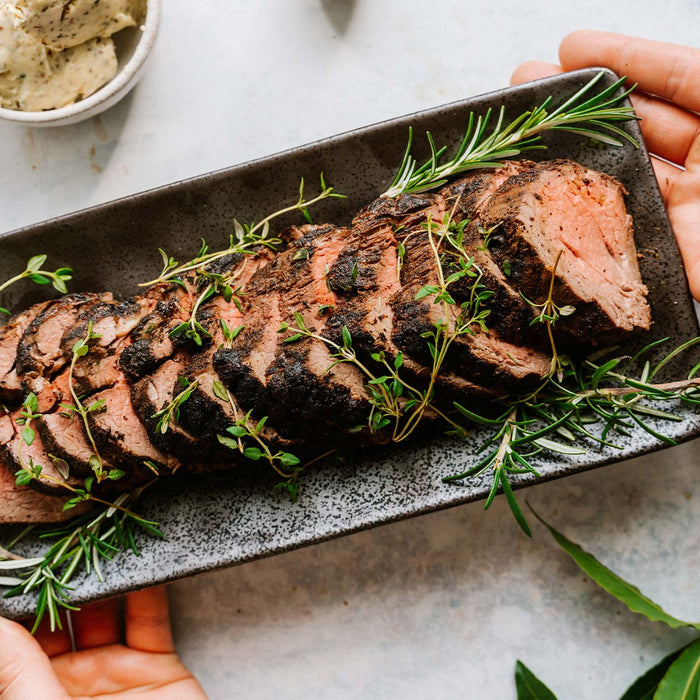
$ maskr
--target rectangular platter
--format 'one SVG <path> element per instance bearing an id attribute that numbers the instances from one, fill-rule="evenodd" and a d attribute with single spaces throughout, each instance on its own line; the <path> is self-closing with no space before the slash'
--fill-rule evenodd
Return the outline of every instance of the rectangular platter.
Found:
<path id="1" fill-rule="evenodd" d="M 509 119 L 553 96 L 555 105 L 575 92 L 599 71 L 588 69 L 473 98 L 357 130 L 273 156 L 135 195 L 0 236 L 0 280 L 20 271 L 31 254 L 46 253 L 52 266 L 69 265 L 77 271 L 71 290 L 110 290 L 127 296 L 136 292 L 138 282 L 155 277 L 160 269 L 159 246 L 180 261 L 195 256 L 201 237 L 213 245 L 227 241 L 233 218 L 253 222 L 295 200 L 301 176 L 311 197 L 320 175 L 348 198 L 327 200 L 313 211 L 314 220 L 343 224 L 388 187 L 403 156 L 409 126 L 413 127 L 417 147 L 429 129 L 439 144 L 459 144 L 470 109 L 479 114 L 504 105 Z M 162 524 L 165 541 L 140 538 L 141 557 L 125 553 L 103 567 L 105 582 L 83 576 L 76 579 L 72 599 L 80 603 L 193 574 L 260 558 L 400 519 L 484 498 L 491 484 L 488 476 L 460 485 L 443 484 L 441 479 L 475 464 L 475 451 L 485 437 L 478 432 L 461 442 L 440 436 L 403 447 L 369 451 L 352 459 L 331 460 L 303 474 L 297 503 L 272 488 L 270 478 L 250 473 L 214 478 L 179 478 L 157 484 L 142 499 L 139 513 Z M 649 288 L 654 327 L 644 341 L 669 336 L 668 349 L 698 334 L 698 325 L 677 247 L 637 122 L 623 127 L 642 144 L 640 148 L 602 146 L 575 134 L 544 134 L 548 149 L 528 156 L 537 159 L 567 157 L 620 178 L 629 192 L 627 206 L 635 221 L 642 275 Z M 512 479 L 517 487 L 553 479 L 657 450 L 666 446 L 640 429 L 622 442 L 623 450 L 592 448 L 585 456 L 541 455 L 536 462 L 542 476 L 524 475 Z M 683 421 L 663 424 L 664 432 L 680 443 L 700 434 L 700 413 L 681 408 Z M 3 296 L 3 305 L 18 311 L 41 298 L 46 289 L 15 286 Z M 29 597 L 0 599 L 0 614 L 14 618 L 31 615 L 35 601 Z M 696 349 L 668 371 L 681 374 L 700 359 Z M 6 543 L 17 529 L 0 525 L 0 543 Z M 611 72 L 598 84 L 610 85 L 615 78 Z M 35 543 L 28 543 L 25 554 L 40 551 Z"/>

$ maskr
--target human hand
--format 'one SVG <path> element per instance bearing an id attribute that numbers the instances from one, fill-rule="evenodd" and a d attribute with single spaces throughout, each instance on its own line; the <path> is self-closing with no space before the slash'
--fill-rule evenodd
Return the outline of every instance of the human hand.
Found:
<path id="1" fill-rule="evenodd" d="M 0 618 L 0 697 L 4 700 L 66 700 L 70 698 L 161 700 L 208 700 L 197 681 L 177 657 L 173 645 L 165 589 L 159 586 L 127 595 L 123 644 L 119 601 L 114 600 L 87 606 L 81 611 L 73 614 L 73 628 L 78 651 L 72 652 L 67 630 L 51 632 L 43 623 L 34 637 L 20 624 Z"/>
<path id="2" fill-rule="evenodd" d="M 585 30 L 572 33 L 563 39 L 559 49 L 559 65 L 537 61 L 528 62 L 517 68 L 510 79 L 513 85 L 566 71 L 595 66 L 607 67 L 638 85 L 631 98 L 636 111 L 641 118 L 641 128 L 653 160 L 654 168 L 683 259 L 692 294 L 700 302 L 700 115 L 700 50 L 688 47 L 603 32 Z"/>

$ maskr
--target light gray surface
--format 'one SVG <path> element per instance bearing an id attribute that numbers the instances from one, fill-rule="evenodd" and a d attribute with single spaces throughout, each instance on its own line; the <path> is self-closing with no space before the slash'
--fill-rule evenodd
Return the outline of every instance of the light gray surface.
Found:
<path id="1" fill-rule="evenodd" d="M 595 27 L 697 45 L 700 8 L 694 0 L 670 2 L 500 3 L 343 0 L 267 1 L 208 0 L 197 4 L 168 0 L 161 35 L 142 82 L 131 97 L 93 122 L 53 131 L 32 131 L 0 123 L 0 231 L 269 153 L 358 126 L 504 86 L 513 68 L 527 58 L 554 59 L 561 36 L 578 27 Z M 173 585 L 172 590 L 178 648 L 213 698 L 422 698 L 426 697 L 513 698 L 512 668 L 519 657 L 548 682 L 561 698 L 617 698 L 631 678 L 688 636 L 636 618 L 603 595 L 572 566 L 539 527 L 533 542 L 521 537 L 500 501 L 487 514 L 473 504 Z M 694 489 L 698 442 L 664 453 L 534 488 L 527 495 L 540 511 L 678 615 L 698 619 L 697 546 L 693 534 L 700 525 L 700 502 Z"/>

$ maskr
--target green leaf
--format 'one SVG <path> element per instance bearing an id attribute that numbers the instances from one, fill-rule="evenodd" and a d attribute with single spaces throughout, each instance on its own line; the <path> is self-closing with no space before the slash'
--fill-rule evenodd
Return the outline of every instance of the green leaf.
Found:
<path id="1" fill-rule="evenodd" d="M 47 259 L 47 255 L 41 255 L 32 256 L 28 262 L 26 267 L 27 271 L 36 272 L 41 269 L 41 268 Z"/>
<path id="2" fill-rule="evenodd" d="M 288 467 L 292 467 L 297 465 L 300 463 L 300 459 L 291 453 L 281 452 L 280 455 L 280 461 L 283 466 Z"/>
<path id="3" fill-rule="evenodd" d="M 567 445 L 543 437 L 533 440 L 536 444 L 550 451 L 562 454 L 571 455 L 576 455 L 585 454 L 587 450 L 580 448 Z"/>
<path id="4" fill-rule="evenodd" d="M 638 588 L 622 579 L 598 561 L 595 557 L 567 538 L 543 520 L 530 506 L 533 513 L 548 529 L 556 541 L 584 572 L 599 585 L 625 605 L 632 611 L 643 615 L 651 621 L 659 621 L 673 628 L 689 626 L 700 630 L 700 623 L 695 623 L 683 621 L 668 614 L 658 605 L 642 594 Z"/>
<path id="5" fill-rule="evenodd" d="M 28 426 L 23 429 L 22 434 L 22 438 L 25 443 L 29 446 L 31 446 L 34 440 L 35 436 L 35 431 Z"/>
<path id="6" fill-rule="evenodd" d="M 622 358 L 615 358 L 610 360 L 601 366 L 597 368 L 592 376 L 591 381 L 593 388 L 597 388 L 597 386 L 606 374 L 614 369 L 622 360 Z"/>
<path id="7" fill-rule="evenodd" d="M 679 656 L 684 650 L 690 646 L 691 643 L 669 654 L 654 666 L 648 670 L 631 685 L 620 700 L 651 700 L 654 692 L 657 688 L 659 683 L 665 675 L 670 666 Z"/>
<path id="8" fill-rule="evenodd" d="M 213 392 L 217 398 L 225 402 L 228 402 L 228 397 L 226 389 L 223 384 L 219 380 L 215 380 L 212 386 Z"/>
<path id="9" fill-rule="evenodd" d="M 15 478 L 15 483 L 18 485 L 27 485 L 31 483 L 33 476 L 31 472 L 25 469 L 22 469 L 16 473 Z"/>
<path id="10" fill-rule="evenodd" d="M 532 537 L 532 532 L 516 499 L 506 473 L 505 470 L 500 469 L 500 481 L 505 495 L 514 517 L 521 529 L 528 537 Z"/>
<path id="11" fill-rule="evenodd" d="M 263 451 L 256 447 L 249 447 L 244 450 L 243 453 L 245 457 L 254 461 L 259 460 L 263 455 Z"/>
<path id="12" fill-rule="evenodd" d="M 237 441 L 231 438 L 228 438 L 217 434 L 217 439 L 220 444 L 230 449 L 237 450 L 239 446 Z"/>
<path id="13" fill-rule="evenodd" d="M 671 665 L 661 681 L 656 692 L 653 697 L 654 700 L 697 700 L 700 688 L 700 639 L 697 639 L 685 649 Z"/>
<path id="14" fill-rule="evenodd" d="M 515 675 L 515 681 L 517 693 L 517 700 L 557 700 L 556 696 L 519 660 L 516 662 Z"/>
<path id="15" fill-rule="evenodd" d="M 425 286 L 417 292 L 415 296 L 415 300 L 419 300 L 428 296 L 432 294 L 436 294 L 439 290 L 436 286 Z"/>

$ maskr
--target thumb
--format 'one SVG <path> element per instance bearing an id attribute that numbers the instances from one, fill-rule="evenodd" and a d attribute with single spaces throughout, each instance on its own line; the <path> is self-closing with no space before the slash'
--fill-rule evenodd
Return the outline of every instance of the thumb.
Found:
<path id="1" fill-rule="evenodd" d="M 0 617 L 0 699 L 5 700 L 34 700 L 41 698 L 56 700 L 68 700 L 69 696 L 56 677 L 49 659 L 44 653 L 36 640 L 20 625 Z"/>

